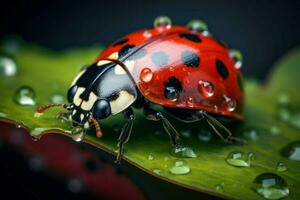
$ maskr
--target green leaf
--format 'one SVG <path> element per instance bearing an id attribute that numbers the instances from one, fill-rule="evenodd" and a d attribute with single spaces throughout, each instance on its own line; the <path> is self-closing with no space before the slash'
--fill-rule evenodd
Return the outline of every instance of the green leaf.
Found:
<path id="1" fill-rule="evenodd" d="M 245 109 L 245 122 L 233 125 L 229 127 L 235 135 L 248 140 L 249 144 L 245 146 L 227 145 L 215 136 L 210 140 L 212 132 L 205 123 L 184 124 L 171 120 L 183 135 L 182 140 L 187 149 L 175 154 L 172 150 L 168 137 L 159 123 L 146 121 L 140 111 L 136 110 L 137 116 L 130 141 L 126 144 L 124 159 L 133 165 L 157 177 L 178 185 L 209 194 L 226 198 L 249 199 L 257 199 L 261 197 L 252 187 L 252 182 L 258 175 L 268 172 L 274 173 L 282 177 L 287 183 L 290 190 L 289 198 L 294 199 L 300 198 L 300 161 L 290 160 L 279 153 L 287 144 L 300 140 L 300 96 L 298 87 L 299 81 L 300 50 L 296 49 L 280 60 L 275 67 L 268 84 L 262 86 L 257 82 L 249 80 L 245 81 L 246 104 Z M 25 44 L 20 44 L 14 47 L 13 51 L 9 51 L 17 64 L 17 74 L 9 77 L 1 74 L 0 87 L 1 94 L 0 109 L 1 120 L 12 121 L 28 129 L 32 136 L 37 138 L 46 133 L 57 133 L 72 137 L 70 123 L 63 122 L 56 116 L 64 110 L 58 108 L 47 111 L 43 116 L 34 117 L 35 111 L 38 106 L 53 102 L 54 95 L 59 100 L 66 102 L 65 95 L 69 85 L 82 66 L 91 63 L 100 52 L 100 47 L 76 49 L 60 52 L 54 52 L 43 48 Z M 100 122 L 105 136 L 99 140 L 92 131 L 84 135 L 83 141 L 102 149 L 115 155 L 115 151 L 119 132 L 124 122 L 122 116 L 115 116 Z M 15 104 L 16 96 L 16 91 L 22 86 L 30 86 L 36 93 L 36 103 L 33 107 Z M 232 156 L 231 152 L 240 152 L 240 162 L 226 157 Z M 287 169 L 277 171 L 278 162 L 283 162 Z M 8 51 L 9 47 L 2 45 L 1 50 Z"/>

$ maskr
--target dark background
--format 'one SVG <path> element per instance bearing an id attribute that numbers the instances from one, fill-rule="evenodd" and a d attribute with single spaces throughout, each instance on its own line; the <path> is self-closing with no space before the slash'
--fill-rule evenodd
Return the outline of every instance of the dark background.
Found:
<path id="1" fill-rule="evenodd" d="M 170 16 L 174 24 L 183 25 L 193 19 L 201 19 L 207 22 L 211 33 L 218 39 L 225 41 L 230 47 L 240 49 L 244 56 L 243 72 L 248 76 L 264 80 L 273 65 L 279 57 L 300 44 L 300 2 L 291 0 L 279 1 L 275 0 L 271 1 L 205 0 L 192 0 L 136 1 L 80 1 L 81 3 L 69 0 L 61 1 L 36 1 L 32 0 L 12 1 L 1 2 L 0 17 L 0 37 L 11 35 L 21 36 L 25 41 L 38 44 L 54 50 L 62 50 L 74 47 L 89 46 L 97 44 L 108 44 L 128 33 L 146 27 L 151 27 L 156 16 L 165 15 Z M 1 167 L 5 163 L 9 166 L 10 174 L 0 168 L 0 174 L 1 184 L 6 184 L 0 191 L 13 196 L 24 195 L 22 197 L 52 199 L 50 193 L 57 199 L 67 199 L 79 196 L 71 194 L 64 189 L 61 181 L 46 174 L 32 174 L 24 162 L 15 151 L 9 149 L 1 152 Z M 155 192 L 148 188 L 148 193 L 159 199 Z M 164 188 L 156 182 L 151 184 Z M 12 173 L 16 173 L 18 177 L 11 177 Z M 16 193 L 8 192 L 12 187 Z M 51 193 L 50 189 L 55 189 L 55 193 Z M 34 191 L 37 187 L 41 191 Z M 179 187 L 178 191 L 184 193 Z M 164 189 L 166 193 L 171 191 Z M 91 198 L 85 194 L 85 198 Z M 2 158 L 4 154 L 7 159 Z M 139 176 L 146 176 L 139 173 Z"/>
<path id="2" fill-rule="evenodd" d="M 193 19 L 202 19 L 208 23 L 210 30 L 215 37 L 226 42 L 230 47 L 240 49 L 244 56 L 244 63 L 243 70 L 246 75 L 262 79 L 265 77 L 270 68 L 277 59 L 289 50 L 299 45 L 300 41 L 300 14 L 300 5 L 299 1 L 286 0 L 282 1 L 275 0 L 271 1 L 207 0 L 165 0 L 159 1 L 155 0 L 111 1 L 73 1 L 69 0 L 61 1 L 36 1 L 32 0 L 16 1 L 1 2 L 0 22 L 1 26 L 0 36 L 14 34 L 19 35 L 27 41 L 39 44 L 55 50 L 62 50 L 67 48 L 100 44 L 106 45 L 128 33 L 146 27 L 151 27 L 156 16 L 165 15 L 170 16 L 174 24 L 183 25 Z"/>

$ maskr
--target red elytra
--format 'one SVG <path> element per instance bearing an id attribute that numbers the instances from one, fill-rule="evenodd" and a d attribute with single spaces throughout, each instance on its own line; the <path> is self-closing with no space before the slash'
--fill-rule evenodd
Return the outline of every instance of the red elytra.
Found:
<path id="1" fill-rule="evenodd" d="M 235 68 L 235 60 L 231 57 L 228 49 L 218 41 L 211 36 L 205 35 L 182 26 L 162 26 L 152 28 L 154 29 L 141 30 L 130 34 L 117 41 L 104 50 L 101 55 L 97 58 L 97 61 L 107 58 L 113 53 L 118 52 L 118 59 L 125 64 L 127 68 L 143 96 L 153 103 L 168 107 L 203 110 L 212 113 L 230 117 L 240 120 L 243 119 L 242 113 L 244 102 L 244 98 L 241 83 L 241 72 L 239 68 Z M 167 98 L 165 94 L 165 87 L 171 77 L 175 77 L 181 85 L 180 93 L 177 98 L 173 99 Z M 133 67 L 128 67 L 128 63 L 133 59 Z M 130 58 L 135 57 L 135 59 Z"/>

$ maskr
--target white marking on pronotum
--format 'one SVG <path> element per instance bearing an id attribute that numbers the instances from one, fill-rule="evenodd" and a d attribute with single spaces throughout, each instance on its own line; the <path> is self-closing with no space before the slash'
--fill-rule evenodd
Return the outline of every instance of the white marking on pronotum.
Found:
<path id="1" fill-rule="evenodd" d="M 110 101 L 111 112 L 112 114 L 116 114 L 119 113 L 125 109 L 134 102 L 135 98 L 134 96 L 126 91 L 120 91 L 118 98 L 112 101 Z"/>
<path id="2" fill-rule="evenodd" d="M 88 101 L 84 101 L 82 102 L 81 107 L 82 109 L 87 111 L 91 110 L 95 102 L 97 101 L 98 97 L 94 92 L 90 92 Z"/>
<path id="3" fill-rule="evenodd" d="M 80 86 L 77 90 L 75 95 L 73 101 L 76 106 L 79 106 L 82 101 L 82 100 L 79 96 L 84 92 L 85 88 L 81 87 Z"/>
<path id="4" fill-rule="evenodd" d="M 77 81 L 83 74 L 86 70 L 87 69 L 85 69 L 81 71 L 75 78 L 72 82 L 71 86 L 73 86 Z"/>
<path id="5" fill-rule="evenodd" d="M 134 67 L 135 62 L 133 61 L 135 60 L 126 60 L 124 63 L 126 67 L 128 70 L 128 71 L 132 72 Z M 119 65 L 116 65 L 115 70 L 115 74 L 122 75 L 122 74 L 126 74 L 125 70 Z"/>
<path id="6" fill-rule="evenodd" d="M 115 52 L 111 54 L 107 57 L 110 59 L 118 60 L 116 59 L 118 59 L 118 52 Z M 112 62 L 108 60 L 100 60 L 97 64 L 97 66 L 101 66 L 107 64 Z"/>

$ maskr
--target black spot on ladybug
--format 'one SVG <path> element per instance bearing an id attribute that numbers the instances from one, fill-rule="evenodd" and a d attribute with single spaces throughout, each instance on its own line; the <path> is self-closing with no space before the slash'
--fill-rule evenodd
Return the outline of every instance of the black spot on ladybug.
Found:
<path id="1" fill-rule="evenodd" d="M 122 38 L 118 40 L 111 44 L 113 45 L 110 46 L 116 46 L 124 44 L 128 42 L 130 40 L 127 38 Z"/>
<path id="2" fill-rule="evenodd" d="M 197 36 L 197 35 L 189 33 L 181 33 L 180 32 L 179 37 L 184 38 L 193 42 L 199 43 L 203 41 Z"/>
<path id="3" fill-rule="evenodd" d="M 198 55 L 195 53 L 191 51 L 185 50 L 187 51 L 183 51 L 181 55 L 181 58 L 183 62 L 187 67 L 191 67 L 193 68 L 198 67 L 200 63 L 200 59 Z"/>
<path id="4" fill-rule="evenodd" d="M 228 70 L 222 61 L 218 59 L 216 59 L 216 67 L 217 71 L 219 74 L 223 79 L 227 79 L 229 74 Z"/>
<path id="5" fill-rule="evenodd" d="M 182 90 L 182 86 L 181 82 L 175 77 L 174 76 L 170 77 L 164 84 L 165 86 L 164 93 L 165 97 L 171 100 L 175 100 L 179 98 L 180 93 Z"/>
<path id="6" fill-rule="evenodd" d="M 165 53 L 161 51 L 159 52 L 157 52 L 153 53 L 151 58 L 153 63 L 158 66 L 160 67 L 168 64 L 168 55 Z"/>
<path id="7" fill-rule="evenodd" d="M 216 40 L 222 47 L 227 48 L 228 48 L 228 46 L 224 41 L 220 40 Z"/>
<path id="8" fill-rule="evenodd" d="M 145 56 L 146 54 L 146 50 L 144 49 L 139 49 L 138 51 L 131 55 L 128 59 L 129 60 L 134 60 L 139 59 Z"/>
<path id="9" fill-rule="evenodd" d="M 131 50 L 132 51 L 135 46 L 136 45 L 130 45 L 128 44 L 124 46 L 120 49 L 119 54 L 119 58 L 121 58 L 128 54 Z"/>
<path id="10" fill-rule="evenodd" d="M 237 76 L 237 80 L 239 87 L 242 92 L 244 91 L 243 81 L 241 76 L 239 73 Z"/>

